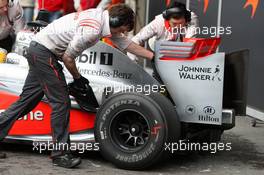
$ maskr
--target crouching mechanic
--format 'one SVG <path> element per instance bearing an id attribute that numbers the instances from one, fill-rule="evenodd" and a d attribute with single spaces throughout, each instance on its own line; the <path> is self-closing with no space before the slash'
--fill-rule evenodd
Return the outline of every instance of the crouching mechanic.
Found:
<path id="1" fill-rule="evenodd" d="M 67 15 L 55 21 L 39 32 L 30 44 L 27 57 L 29 65 L 29 70 L 22 93 L 19 100 L 12 105 L 4 112 L 0 116 L 0 141 L 5 137 L 13 124 L 18 118 L 28 113 L 35 107 L 45 94 L 52 108 L 51 121 L 52 133 L 54 144 L 62 143 L 65 144 L 70 144 L 68 127 L 69 129 L 70 101 L 67 86 L 60 62 L 61 60 L 74 78 L 74 84 L 81 89 L 87 88 L 91 89 L 89 82 L 85 77 L 81 76 L 76 67 L 75 58 L 81 54 L 86 49 L 92 46 L 98 42 L 101 37 L 109 37 L 120 49 L 129 51 L 145 58 L 152 59 L 154 54 L 140 46 L 127 39 L 124 34 L 132 30 L 135 22 L 135 15 L 132 9 L 125 5 L 121 4 L 112 6 L 108 10 L 96 9 L 91 9 L 77 13 Z M 68 149 L 65 149 L 58 146 L 59 150 L 52 150 L 51 157 L 54 165 L 70 168 L 77 166 L 81 163 L 81 159 L 71 155 Z"/>
<path id="2" fill-rule="evenodd" d="M 24 28 L 23 10 L 19 3 L 19 0 L 0 0 L 0 48 L 3 48 L 10 52 L 12 48 L 12 46 L 15 40 L 14 39 L 15 34 L 16 34 L 21 30 Z"/>
<path id="3" fill-rule="evenodd" d="M 196 33 L 196 27 L 198 27 L 198 18 L 196 14 L 186 9 L 186 8 L 185 4 L 175 1 L 169 6 L 167 8 L 163 13 L 155 17 L 155 19 L 146 26 L 136 35 L 132 38 L 133 42 L 142 45 L 147 41 L 149 40 L 149 44 L 153 51 L 154 46 L 154 42 L 157 40 L 178 41 L 180 42 L 183 41 L 183 38 L 191 38 L 195 37 Z M 128 55 L 132 60 L 137 61 L 137 57 L 135 55 L 128 53 Z"/>

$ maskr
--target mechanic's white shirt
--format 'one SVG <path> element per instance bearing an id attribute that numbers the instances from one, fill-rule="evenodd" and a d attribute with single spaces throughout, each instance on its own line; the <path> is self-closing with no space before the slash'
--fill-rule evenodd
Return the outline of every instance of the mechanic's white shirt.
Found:
<path id="1" fill-rule="evenodd" d="M 164 19 L 162 15 L 157 15 L 154 20 L 142 29 L 141 30 L 136 36 L 134 36 L 132 40 L 138 44 L 141 44 L 149 39 L 153 37 L 156 37 L 156 40 L 172 40 L 174 36 L 175 32 L 174 30 L 173 32 L 170 26 L 168 21 Z M 191 21 L 186 28 L 186 30 L 183 35 L 183 37 L 187 38 L 191 38 L 195 36 L 195 27 L 198 27 L 198 17 L 195 13 L 191 12 Z"/>
<path id="2" fill-rule="evenodd" d="M 149 23 L 148 25 L 141 29 L 139 33 L 132 38 L 132 41 L 136 43 L 141 45 L 145 42 L 149 40 L 149 45 L 152 50 L 153 50 L 155 41 L 162 40 L 167 40 L 167 41 L 176 39 L 174 38 L 176 37 L 177 39 L 177 33 L 171 29 L 171 28 L 168 21 L 163 18 L 162 14 L 157 16 L 156 16 L 154 20 Z M 186 28 L 187 29 L 181 32 L 181 33 L 184 38 L 191 38 L 195 37 L 196 33 L 195 28 L 199 26 L 198 17 L 194 12 L 191 12 L 191 21 Z M 128 53 L 127 54 L 131 60 L 135 61 L 139 59 L 133 54 L 129 53 Z"/>
<path id="3" fill-rule="evenodd" d="M 58 19 L 53 22 L 36 34 L 35 38 L 33 40 L 43 45 L 56 55 L 60 57 L 63 56 L 64 53 L 73 58 L 79 56 L 83 51 L 97 43 L 102 37 L 109 37 L 116 46 L 122 50 L 126 49 L 130 45 L 132 41 L 121 35 L 116 36 L 112 36 L 110 32 L 109 17 L 109 12 L 100 8 L 95 9 L 90 9 L 80 12 L 69 14 Z"/>
<path id="4" fill-rule="evenodd" d="M 10 1 L 8 5 L 8 14 L 3 16 L 0 16 L 0 40 L 7 38 L 9 35 L 14 33 L 16 34 L 21 30 L 23 29 L 25 25 L 23 17 L 23 10 L 19 3 L 19 0 L 15 0 L 12 2 Z"/>

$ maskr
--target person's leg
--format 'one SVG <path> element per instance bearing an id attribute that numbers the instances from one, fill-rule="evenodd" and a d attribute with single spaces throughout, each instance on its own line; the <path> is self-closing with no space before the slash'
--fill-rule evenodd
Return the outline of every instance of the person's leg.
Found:
<path id="1" fill-rule="evenodd" d="M 41 45 L 36 43 L 36 49 L 32 51 L 35 56 L 35 60 L 36 68 L 35 74 L 39 79 L 41 81 L 41 85 L 44 92 L 52 109 L 51 118 L 51 122 L 53 141 L 56 143 L 69 144 L 69 130 L 68 132 L 69 123 L 70 107 L 71 107 L 67 84 L 64 75 L 62 66 L 58 62 L 56 57 L 47 49 Z M 58 151 L 53 156 L 64 154 Z"/>
<path id="2" fill-rule="evenodd" d="M 31 22 L 33 19 L 34 8 L 30 7 L 23 7 L 24 17 L 26 23 Z"/>
<path id="3" fill-rule="evenodd" d="M 51 118 L 51 122 L 53 143 L 58 145 L 58 150 L 53 150 L 51 156 L 55 165 L 64 166 L 62 167 L 70 168 L 78 165 L 82 162 L 80 158 L 74 158 L 69 155 L 70 142 L 69 137 L 69 125 L 70 107 L 71 107 L 67 84 L 64 75 L 62 66 L 58 62 L 56 56 L 52 54 L 49 50 L 42 46 L 36 43 L 36 47 L 39 48 L 35 54 L 36 73 L 37 77 L 41 80 L 41 84 L 44 92 L 47 98 L 52 109 Z"/>
<path id="4" fill-rule="evenodd" d="M 39 71 L 42 76 L 42 79 L 45 85 L 46 90 L 45 93 L 47 97 L 52 108 L 51 119 L 51 124 L 54 144 L 61 144 L 66 146 L 65 148 L 59 148 L 59 150 L 53 150 L 51 157 L 52 156 L 53 157 L 64 154 L 64 151 L 68 152 L 70 150 L 66 147 L 70 146 L 69 133 L 69 123 L 70 109 L 71 105 L 69 96 L 68 91 L 68 89 L 64 74 L 62 70 L 62 67 L 55 58 L 50 57 L 47 61 L 49 65 L 50 63 L 51 74 L 44 74 L 46 73 L 41 74 L 41 72 L 46 70 Z"/>
<path id="5" fill-rule="evenodd" d="M 53 11 L 55 12 L 50 12 L 49 21 L 50 23 L 59 18 L 62 16 L 62 12 L 58 11 Z"/>
<path id="6" fill-rule="evenodd" d="M 28 59 L 29 65 L 30 67 L 28 75 L 25 81 L 25 82 L 20 98 L 7 109 L 4 112 L 0 113 L 0 141 L 4 139 L 7 135 L 14 123 L 18 118 L 23 116 L 25 115 L 35 108 L 38 103 L 42 98 L 44 94 L 41 87 L 39 82 L 36 77 L 34 73 L 33 68 L 30 62 L 29 57 Z M 7 154 L 0 152 L 0 158 L 5 158 Z"/>
<path id="7" fill-rule="evenodd" d="M 20 117 L 24 116 L 25 115 L 35 108 L 36 106 L 42 98 L 44 94 L 40 85 L 32 70 L 32 68 L 29 72 L 24 85 L 22 93 L 21 92 L 20 98 L 7 109 L 3 112 L 0 115 L 0 141 L 4 139 L 5 135 L 6 136 L 16 120 Z"/>

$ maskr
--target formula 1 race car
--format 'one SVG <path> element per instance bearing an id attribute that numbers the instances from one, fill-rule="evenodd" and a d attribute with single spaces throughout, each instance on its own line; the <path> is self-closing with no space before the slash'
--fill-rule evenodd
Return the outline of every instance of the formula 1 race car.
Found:
<path id="1" fill-rule="evenodd" d="M 245 115 L 246 102 L 247 66 L 248 51 L 241 51 L 226 55 L 222 53 L 214 53 L 220 42 L 219 38 L 211 39 L 190 39 L 183 42 L 175 42 L 167 41 L 157 42 L 155 46 L 155 62 L 161 83 L 155 79 L 140 66 L 131 60 L 124 54 L 118 50 L 101 42 L 83 52 L 76 60 L 77 66 L 81 74 L 89 79 L 99 105 L 98 112 L 84 111 L 72 96 L 72 106 L 70 124 L 71 141 L 79 143 L 97 143 L 103 156 L 118 167 L 126 169 L 143 169 L 154 164 L 165 152 L 164 145 L 168 143 L 176 143 L 180 140 L 196 142 L 218 142 L 224 130 L 230 129 L 235 126 L 235 115 Z M 32 111 L 18 120 L 14 125 L 5 141 L 51 141 L 50 109 L 45 96 L 40 104 Z M 19 98 L 28 70 L 24 57 L 13 54 L 8 54 L 6 63 L 0 64 L 0 111 L 4 111 L 11 104 Z M 14 48 L 15 52 L 22 56 L 28 46 L 33 34 L 25 31 L 18 34 Z M 67 82 L 73 81 L 70 74 L 64 69 Z"/>

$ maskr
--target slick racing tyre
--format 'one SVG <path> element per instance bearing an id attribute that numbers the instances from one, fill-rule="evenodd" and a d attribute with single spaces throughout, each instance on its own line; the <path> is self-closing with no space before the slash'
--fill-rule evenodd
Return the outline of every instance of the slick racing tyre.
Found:
<path id="1" fill-rule="evenodd" d="M 164 152 L 164 143 L 169 139 L 169 134 L 166 117 L 166 110 L 157 102 L 149 96 L 137 93 L 119 93 L 112 96 L 108 99 L 105 102 L 100 108 L 96 116 L 95 133 L 95 137 L 100 146 L 100 150 L 103 157 L 111 162 L 120 168 L 134 170 L 145 169 L 156 162 Z"/>
<path id="2" fill-rule="evenodd" d="M 169 134 L 168 135 L 167 141 L 168 145 L 170 143 L 178 142 L 180 138 L 181 134 L 181 125 L 179 117 L 174 107 L 168 98 L 163 95 L 162 95 L 159 93 L 153 93 L 149 96 L 156 102 L 157 102 L 163 111 L 166 117 L 168 130 Z"/>

